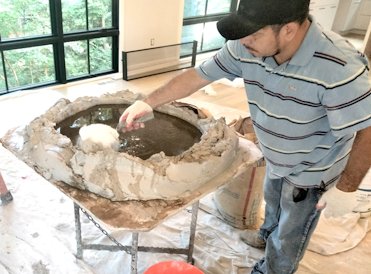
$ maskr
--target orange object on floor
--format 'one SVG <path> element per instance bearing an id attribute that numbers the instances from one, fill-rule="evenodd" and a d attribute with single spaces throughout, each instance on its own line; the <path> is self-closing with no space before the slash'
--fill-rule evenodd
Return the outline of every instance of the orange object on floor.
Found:
<path id="1" fill-rule="evenodd" d="M 159 263 L 158 263 L 148 268 L 144 273 L 145 274 L 204 274 L 204 272 L 203 272 L 194 266 L 185 262 L 181 261 L 164 261 Z"/>

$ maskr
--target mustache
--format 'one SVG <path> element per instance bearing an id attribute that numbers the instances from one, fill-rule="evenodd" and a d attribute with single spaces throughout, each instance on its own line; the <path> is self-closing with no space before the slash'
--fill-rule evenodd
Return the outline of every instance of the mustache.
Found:
<path id="1" fill-rule="evenodd" d="M 277 47 L 275 52 L 272 54 L 268 56 L 264 56 L 267 57 L 271 57 L 279 54 L 280 52 L 281 54 L 281 49 Z M 243 45 L 246 49 L 251 51 L 258 52 L 257 50 L 244 44 Z"/>
<path id="2" fill-rule="evenodd" d="M 255 51 L 257 51 L 255 49 L 244 44 L 243 46 L 248 50 Z"/>

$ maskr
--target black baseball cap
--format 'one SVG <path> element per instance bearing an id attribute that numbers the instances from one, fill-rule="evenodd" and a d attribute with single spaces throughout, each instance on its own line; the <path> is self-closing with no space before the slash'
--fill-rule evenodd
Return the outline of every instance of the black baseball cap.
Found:
<path id="1" fill-rule="evenodd" d="M 237 40 L 252 34 L 262 28 L 269 25 L 285 24 L 291 22 L 308 15 L 310 0 L 241 0 L 237 12 L 233 13 L 217 22 L 217 28 L 221 35 L 228 40 Z"/>

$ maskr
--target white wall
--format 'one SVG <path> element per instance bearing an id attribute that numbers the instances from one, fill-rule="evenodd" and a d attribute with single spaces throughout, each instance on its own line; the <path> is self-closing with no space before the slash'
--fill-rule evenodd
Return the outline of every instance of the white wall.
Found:
<path id="1" fill-rule="evenodd" d="M 369 59 L 371 59 L 371 21 L 370 19 L 367 31 L 364 39 L 363 46 L 362 50 Z"/>
<path id="2" fill-rule="evenodd" d="M 183 14 L 184 0 L 124 0 L 120 2 L 120 32 L 121 46 L 120 50 L 129 51 L 173 44 L 180 43 L 181 37 Z"/>
<path id="3" fill-rule="evenodd" d="M 184 0 L 120 0 L 120 9 L 119 14 L 120 18 L 119 27 L 120 32 L 119 51 L 119 56 L 120 60 L 119 71 L 122 72 L 122 51 L 130 51 L 176 44 L 181 43 L 181 37 L 183 18 Z M 148 64 L 153 61 L 148 60 Z M 154 55 L 153 59 L 157 59 Z"/>
<path id="4" fill-rule="evenodd" d="M 333 30 L 341 34 L 346 34 L 351 32 L 363 34 L 366 33 L 367 28 L 371 17 L 371 0 L 340 0 L 333 27 Z"/>
<path id="5" fill-rule="evenodd" d="M 337 11 L 339 3 L 339 0 L 311 0 L 310 3 L 309 11 L 311 15 L 313 15 L 316 20 L 323 28 L 327 30 L 331 30 L 333 25 L 335 15 Z"/>

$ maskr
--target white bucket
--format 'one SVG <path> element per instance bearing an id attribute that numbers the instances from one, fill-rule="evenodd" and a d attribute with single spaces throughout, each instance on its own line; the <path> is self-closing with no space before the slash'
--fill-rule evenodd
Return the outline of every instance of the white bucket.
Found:
<path id="1" fill-rule="evenodd" d="M 356 192 L 356 198 L 358 203 L 359 203 L 357 207 L 353 211 L 358 212 L 360 213 L 362 217 L 366 217 L 371 216 L 371 168 L 361 183 Z"/>
<path id="2" fill-rule="evenodd" d="M 265 162 L 261 159 L 230 180 L 225 186 L 217 190 L 214 194 L 213 199 L 217 209 L 225 222 L 236 228 L 243 229 L 257 229 L 261 224 L 261 208 L 263 200 L 263 185 L 265 174 Z M 246 139 L 244 140 L 256 141 L 255 135 L 252 128 L 252 124 L 248 117 L 237 121 L 234 125 L 235 130 L 239 133 L 240 137 Z"/>

